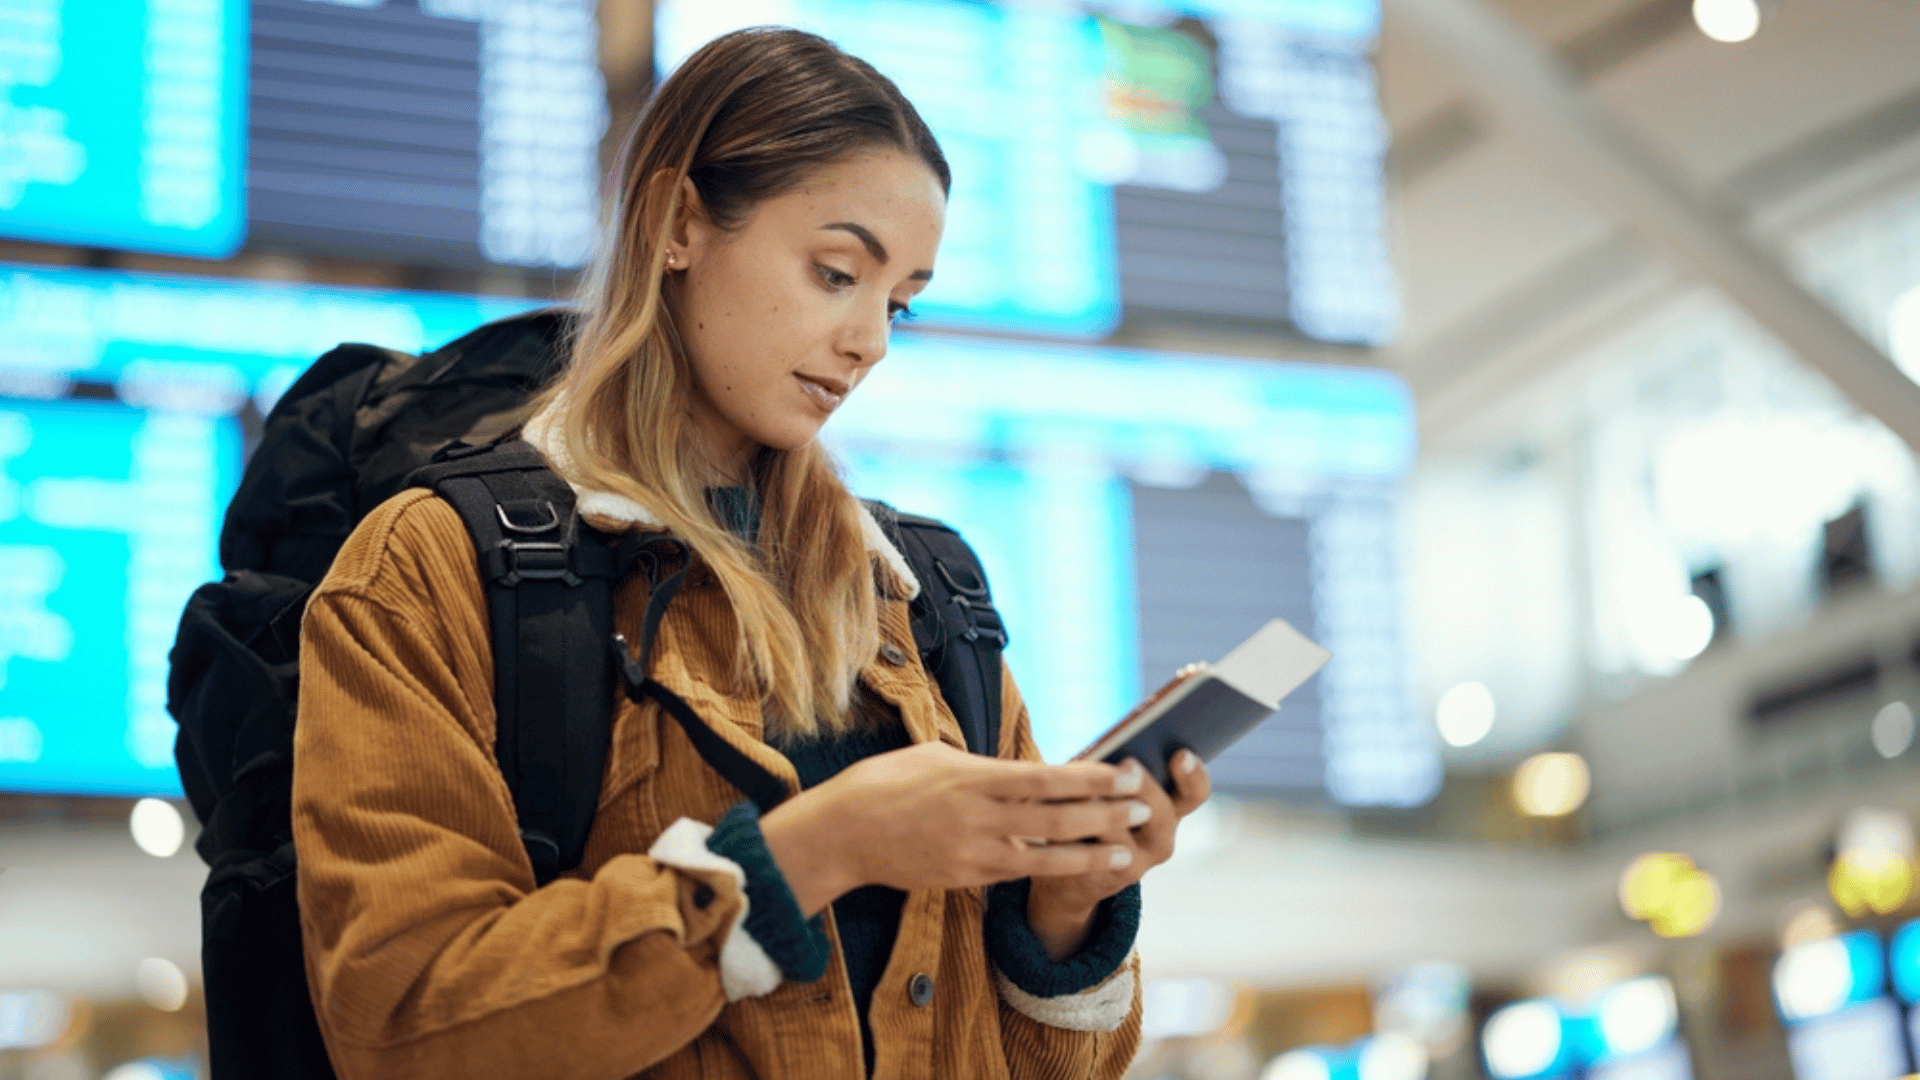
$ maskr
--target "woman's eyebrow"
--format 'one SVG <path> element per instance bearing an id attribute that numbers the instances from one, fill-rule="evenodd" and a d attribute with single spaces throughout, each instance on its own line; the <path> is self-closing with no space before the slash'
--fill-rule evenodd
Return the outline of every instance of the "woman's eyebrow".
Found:
<path id="1" fill-rule="evenodd" d="M 871 230 L 856 222 L 834 222 L 820 227 L 824 230 L 837 230 L 847 232 L 858 238 L 869 253 L 879 264 L 886 265 L 889 261 L 889 254 L 884 246 Z M 932 279 L 932 270 L 919 270 L 910 275 L 910 279 L 927 281 Z"/>

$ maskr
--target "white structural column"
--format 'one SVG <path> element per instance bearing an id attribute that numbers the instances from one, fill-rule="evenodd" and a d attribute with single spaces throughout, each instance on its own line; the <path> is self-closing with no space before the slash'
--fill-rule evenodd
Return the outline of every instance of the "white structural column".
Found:
<path id="1" fill-rule="evenodd" d="M 1712 283 L 1809 364 L 1825 374 L 1850 399 L 1920 452 L 1920 389 L 1878 348 L 1790 275 L 1778 259 L 1748 239 L 1725 212 L 1692 188 L 1661 156 L 1616 124 L 1576 86 L 1565 68 L 1484 0 L 1384 0 L 1385 16 L 1455 67 L 1456 73 L 1535 149 L 1542 164 L 1563 182 L 1653 246 Z"/>

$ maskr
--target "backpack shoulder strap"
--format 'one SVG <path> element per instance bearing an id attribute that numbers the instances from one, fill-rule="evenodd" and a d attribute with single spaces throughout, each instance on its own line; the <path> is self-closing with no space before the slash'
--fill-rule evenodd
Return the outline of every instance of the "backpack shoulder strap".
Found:
<path id="1" fill-rule="evenodd" d="M 577 518 L 572 491 L 528 444 L 516 442 L 494 447 L 461 447 L 442 462 L 419 469 L 409 485 L 430 487 L 457 509 L 473 540 L 487 597 L 495 677 L 496 756 L 514 799 L 522 839 L 540 885 L 579 864 L 598 801 L 612 724 L 613 678 L 607 644 L 613 636 L 613 586 L 620 562 L 612 547 Z"/>
<path id="2" fill-rule="evenodd" d="M 969 544 L 950 526 L 936 519 L 898 512 L 883 502 L 868 500 L 869 509 L 898 546 L 920 583 L 920 592 L 910 606 L 912 628 L 922 659 L 963 729 L 970 751 L 991 756 L 998 755 L 1002 722 L 1002 655 L 1008 640 L 1003 621 L 993 605 L 984 567 Z"/>

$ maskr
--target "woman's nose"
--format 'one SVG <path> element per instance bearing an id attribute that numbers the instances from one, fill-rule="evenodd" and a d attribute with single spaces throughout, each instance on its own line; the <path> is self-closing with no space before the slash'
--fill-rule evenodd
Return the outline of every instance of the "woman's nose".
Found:
<path id="1" fill-rule="evenodd" d="M 862 367 L 869 367 L 879 362 L 887 352 L 892 326 L 891 314 L 886 308 L 882 308 L 877 318 L 869 315 L 863 315 L 846 328 L 843 349 L 854 363 Z"/>

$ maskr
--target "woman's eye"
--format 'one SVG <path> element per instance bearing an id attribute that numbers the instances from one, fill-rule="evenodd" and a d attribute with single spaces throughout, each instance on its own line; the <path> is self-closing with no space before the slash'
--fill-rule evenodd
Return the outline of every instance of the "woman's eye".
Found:
<path id="1" fill-rule="evenodd" d="M 815 268 L 825 284 L 833 288 L 843 288 L 852 286 L 857 283 L 853 276 L 837 269 L 821 264 L 816 264 Z"/>
<path id="2" fill-rule="evenodd" d="M 911 321 L 916 318 L 915 312 L 906 305 L 897 304 L 890 306 L 889 315 L 889 322 L 894 325 Z"/>

